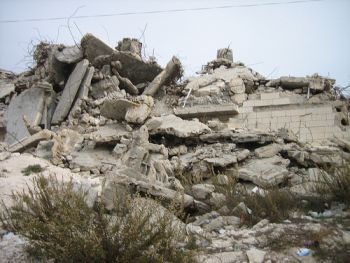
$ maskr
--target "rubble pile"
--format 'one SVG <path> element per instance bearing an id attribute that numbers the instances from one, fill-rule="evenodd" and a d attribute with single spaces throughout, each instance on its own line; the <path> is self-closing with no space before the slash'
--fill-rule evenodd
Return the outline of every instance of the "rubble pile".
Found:
<path id="1" fill-rule="evenodd" d="M 82 184 L 91 186 L 91 198 L 101 199 L 108 209 L 113 209 L 113 198 L 116 192 L 125 190 L 144 193 L 168 201 L 178 200 L 196 220 L 186 226 L 188 232 L 207 239 L 199 245 L 207 252 L 199 256 L 199 262 L 237 262 L 230 259 L 253 262 L 288 260 L 294 263 L 292 253 L 285 255 L 270 251 L 266 236 L 274 230 L 279 236 L 285 231 L 300 227 L 290 223 L 272 224 L 266 220 L 249 229 L 241 229 L 241 218 L 224 213 L 225 196 L 217 191 L 214 180 L 225 186 L 232 177 L 249 190 L 273 187 L 287 187 L 300 196 L 310 195 L 306 188 L 300 185 L 309 183 L 318 169 L 324 165 L 339 165 L 350 161 L 349 102 L 333 88 L 335 80 L 316 75 L 304 77 L 281 77 L 277 79 L 268 79 L 241 63 L 233 60 L 232 49 L 218 49 L 217 58 L 204 66 L 197 76 L 180 81 L 184 72 L 178 57 L 171 58 L 164 69 L 154 59 L 146 60 L 141 55 L 142 44 L 138 40 L 126 38 L 119 42 L 115 49 L 89 33 L 83 37 L 79 46 L 69 46 L 41 43 L 34 53 L 36 67 L 18 75 L 4 70 L 0 70 L 0 194 L 2 198 L 23 183 L 20 171 L 29 163 L 42 163 L 47 171 L 70 175 Z M 312 218 L 304 216 L 302 226 L 307 231 L 315 231 L 322 226 Z M 335 229 L 340 237 L 350 243 L 350 230 Z M 189 186 L 184 182 L 194 182 Z M 344 215 L 350 216 L 348 209 Z"/>

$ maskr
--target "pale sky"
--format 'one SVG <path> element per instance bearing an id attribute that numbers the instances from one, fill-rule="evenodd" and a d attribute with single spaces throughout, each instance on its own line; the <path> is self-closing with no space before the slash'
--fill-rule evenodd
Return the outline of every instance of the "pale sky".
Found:
<path id="1" fill-rule="evenodd" d="M 81 35 L 89 32 L 97 36 L 114 47 L 118 41 L 124 37 L 140 38 L 145 27 L 145 35 L 141 40 L 146 42 L 146 55 L 154 55 L 163 67 L 174 54 L 180 58 L 184 66 L 186 75 L 191 75 L 200 70 L 202 65 L 216 57 L 217 48 L 230 46 L 233 50 L 234 60 L 243 62 L 262 74 L 271 78 L 288 75 L 295 76 L 303 76 L 315 73 L 335 78 L 338 84 L 344 86 L 350 83 L 350 0 L 326 0 L 316 2 L 250 7 L 241 7 L 196 11 L 144 14 L 79 19 L 72 17 L 70 25 L 76 42 L 80 41 Z M 291 2 L 287 0 L 177 0 L 109 0 L 90 1 L 86 0 L 0 0 L 0 20 L 61 17 L 68 17 L 81 5 L 76 15 L 89 15 L 194 8 L 261 3 Z M 0 22 L 0 68 L 19 72 L 24 70 L 29 65 L 28 50 L 36 43 L 41 40 L 72 45 L 74 41 L 67 28 L 67 19 L 56 21 L 46 21 L 7 23 Z"/>

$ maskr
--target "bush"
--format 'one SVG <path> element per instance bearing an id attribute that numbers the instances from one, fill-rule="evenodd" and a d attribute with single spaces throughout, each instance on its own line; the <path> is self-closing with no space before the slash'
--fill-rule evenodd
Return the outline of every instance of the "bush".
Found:
<path id="1" fill-rule="evenodd" d="M 26 167 L 26 168 L 22 170 L 22 173 L 26 176 L 28 176 L 33 173 L 39 173 L 43 171 L 43 168 L 38 164 L 34 164 L 36 165 L 30 165 Z"/>
<path id="2" fill-rule="evenodd" d="M 27 192 L 13 193 L 14 206 L 10 208 L 4 206 L 0 218 L 4 226 L 9 230 L 20 234 L 29 240 L 28 251 L 30 255 L 44 261 L 52 259 L 56 262 L 193 262 L 192 255 L 177 248 L 177 243 L 183 240 L 183 234 L 179 229 L 173 228 L 173 217 L 172 213 L 159 212 L 159 205 L 154 202 L 145 202 L 140 198 L 129 196 L 117 199 L 115 213 L 107 214 L 103 206 L 99 204 L 92 208 L 88 207 L 86 203 L 87 192 L 80 190 L 74 190 L 72 182 L 59 182 L 55 176 L 47 177 L 39 176 L 33 180 L 34 185 L 32 189 L 28 187 Z"/>
<path id="3" fill-rule="evenodd" d="M 323 196 L 324 201 L 337 201 L 342 202 L 350 206 L 350 165 L 347 164 L 339 167 L 333 167 L 327 170 L 327 172 L 322 172 L 319 177 L 319 181 L 315 185 L 313 190 L 318 193 L 322 198 Z"/>
<path id="4" fill-rule="evenodd" d="M 253 193 L 249 193 L 245 187 L 238 183 L 236 178 L 228 177 L 228 185 L 218 185 L 216 180 L 213 180 L 217 191 L 225 195 L 226 199 L 225 205 L 232 211 L 238 204 L 242 202 L 252 211 L 251 214 L 242 213 L 241 218 L 244 224 L 253 225 L 262 219 L 266 218 L 273 222 L 279 222 L 288 218 L 291 211 L 297 208 L 297 199 L 291 192 L 286 189 L 281 189 L 277 187 L 269 188 Z"/>

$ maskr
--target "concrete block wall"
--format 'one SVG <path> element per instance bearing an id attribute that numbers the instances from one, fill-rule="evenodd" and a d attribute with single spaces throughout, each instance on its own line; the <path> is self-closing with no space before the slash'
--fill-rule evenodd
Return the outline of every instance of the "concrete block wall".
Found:
<path id="1" fill-rule="evenodd" d="M 336 116 L 338 114 L 330 103 L 308 104 L 293 104 L 293 99 L 286 97 L 281 97 L 277 91 L 272 93 L 262 93 L 259 99 L 245 101 L 239 109 L 239 114 L 229 120 L 228 126 L 234 128 L 243 127 L 241 128 L 257 129 L 265 131 L 274 131 L 283 128 L 291 129 L 297 135 L 301 141 L 320 141 L 334 137 L 345 138 L 350 139 L 350 126 L 342 126 Z"/>

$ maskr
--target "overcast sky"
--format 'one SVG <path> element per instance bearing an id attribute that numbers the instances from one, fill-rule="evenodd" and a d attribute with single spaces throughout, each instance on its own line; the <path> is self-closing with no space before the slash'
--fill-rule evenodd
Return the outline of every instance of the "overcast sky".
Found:
<path id="1" fill-rule="evenodd" d="M 181 59 L 187 75 L 191 75 L 200 70 L 202 65 L 216 57 L 216 49 L 229 46 L 233 49 L 234 60 L 243 62 L 262 74 L 273 78 L 285 75 L 303 76 L 317 73 L 337 79 L 337 83 L 343 86 L 350 83 L 350 0 L 326 0 L 317 2 L 249 7 L 238 7 L 196 11 L 144 14 L 88 18 L 83 19 L 75 18 L 70 19 L 71 30 L 77 43 L 83 33 L 93 33 L 114 47 L 118 41 L 124 37 L 139 38 L 146 27 L 142 40 L 146 43 L 146 55 L 154 54 L 163 67 L 173 54 Z M 72 45 L 74 41 L 67 28 L 67 20 L 8 23 L 3 23 L 4 20 L 39 18 L 66 17 L 72 15 L 75 10 L 82 6 L 75 15 L 92 15 L 116 13 L 195 8 L 200 7 L 214 7 L 232 5 L 291 2 L 287 0 L 178 0 L 116 0 L 112 1 L 66 0 L 0 0 L 0 68 L 19 72 L 25 69 L 30 60 L 26 57 L 33 44 L 41 40 Z"/>

